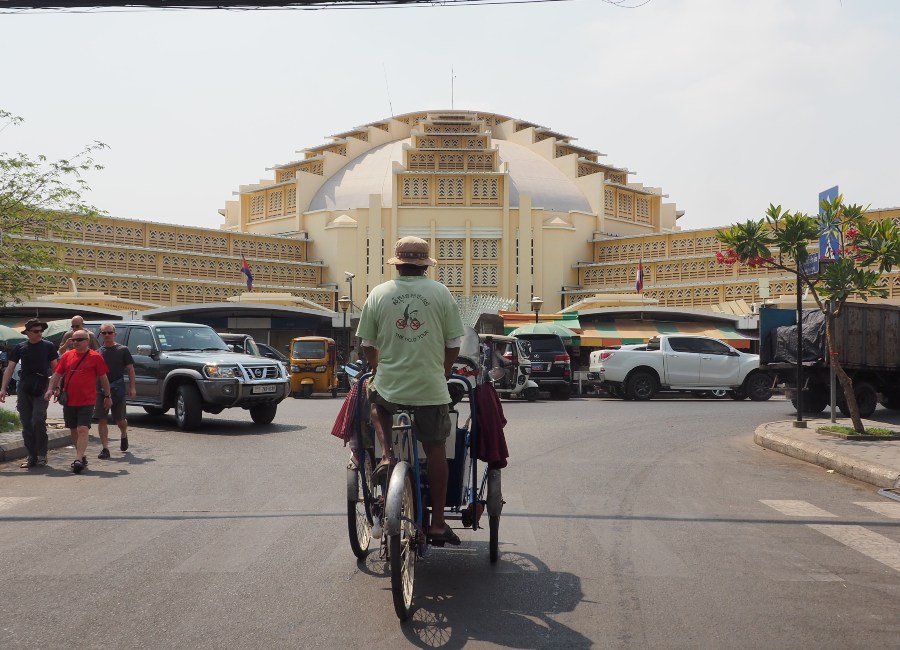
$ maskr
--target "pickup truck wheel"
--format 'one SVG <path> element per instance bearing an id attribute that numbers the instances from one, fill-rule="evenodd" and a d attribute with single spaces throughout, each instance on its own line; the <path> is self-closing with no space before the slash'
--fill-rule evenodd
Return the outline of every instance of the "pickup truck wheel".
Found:
<path id="1" fill-rule="evenodd" d="M 175 403 L 175 417 L 177 426 L 183 430 L 192 430 L 198 427 L 202 419 L 202 402 L 201 397 L 197 388 L 190 384 L 184 384 L 178 387 Z"/>
<path id="2" fill-rule="evenodd" d="M 657 390 L 657 385 L 656 378 L 648 372 L 640 371 L 633 374 L 627 381 L 626 390 L 628 397 L 637 401 L 646 401 L 651 399 Z"/>
<path id="3" fill-rule="evenodd" d="M 263 404 L 256 406 L 249 408 L 250 415 L 254 423 L 262 425 L 270 424 L 273 421 L 277 411 L 277 404 Z"/>
<path id="4" fill-rule="evenodd" d="M 749 398 L 753 401 L 765 401 L 769 400 L 772 394 L 770 386 L 770 380 L 768 376 L 762 373 L 757 372 L 752 374 L 745 380 L 744 387 L 744 391 Z"/>
<path id="5" fill-rule="evenodd" d="M 169 410 L 163 408 L 151 406 L 144 406 L 143 408 L 148 415 L 155 416 L 160 416 L 166 413 Z"/>

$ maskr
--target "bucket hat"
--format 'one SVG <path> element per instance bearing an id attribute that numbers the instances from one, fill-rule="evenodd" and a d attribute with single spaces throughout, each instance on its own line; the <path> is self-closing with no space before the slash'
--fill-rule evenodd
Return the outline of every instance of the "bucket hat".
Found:
<path id="1" fill-rule="evenodd" d="M 394 256 L 386 262 L 392 265 L 409 264 L 419 266 L 432 266 L 436 265 L 436 261 L 429 256 L 429 243 L 423 239 L 412 236 L 408 236 L 400 239 L 396 242 Z"/>
<path id="2" fill-rule="evenodd" d="M 48 327 L 48 324 L 36 318 L 28 320 L 24 326 L 24 328 L 21 332 L 22 334 L 26 334 L 28 330 L 32 329 L 34 327 L 40 326 L 42 329 L 42 331 L 46 331 Z"/>

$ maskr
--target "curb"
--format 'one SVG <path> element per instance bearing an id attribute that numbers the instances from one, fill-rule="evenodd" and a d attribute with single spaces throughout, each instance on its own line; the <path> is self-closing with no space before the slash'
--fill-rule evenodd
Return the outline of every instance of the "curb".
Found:
<path id="1" fill-rule="evenodd" d="M 16 442 L 8 442 L 0 444 L 0 462 L 5 462 L 25 458 L 27 453 L 20 431 Z M 71 437 L 68 429 L 54 429 L 48 429 L 48 450 L 55 449 L 68 446 L 72 444 Z"/>
<path id="2" fill-rule="evenodd" d="M 880 488 L 900 488 L 900 471 L 877 463 L 866 461 L 850 455 L 834 451 L 818 444 L 798 440 L 769 429 L 779 423 L 768 423 L 759 426 L 754 433 L 754 442 L 763 447 L 809 463 L 815 464 L 854 479 L 868 483 Z"/>

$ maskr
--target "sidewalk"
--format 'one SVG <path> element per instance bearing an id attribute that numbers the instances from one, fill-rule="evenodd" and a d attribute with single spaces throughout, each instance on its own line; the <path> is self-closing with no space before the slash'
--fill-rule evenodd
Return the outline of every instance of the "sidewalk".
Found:
<path id="1" fill-rule="evenodd" d="M 0 433 L 0 463 L 18 459 L 25 458 L 27 454 L 23 441 L 21 430 L 17 430 L 12 432 Z M 71 438 L 68 429 L 64 427 L 63 418 L 54 418 L 48 417 L 47 421 L 48 427 L 48 449 L 56 449 L 71 445 Z"/>
<path id="2" fill-rule="evenodd" d="M 870 441 L 854 441 L 818 433 L 817 428 L 831 424 L 830 419 L 824 418 L 806 419 L 807 428 L 796 428 L 792 420 L 772 422 L 761 425 L 754 432 L 754 440 L 760 446 L 825 468 L 880 488 L 900 489 L 900 440 Z M 865 426 L 883 427 L 897 429 L 898 427 L 871 420 L 862 420 Z M 851 426 L 849 418 L 838 418 L 836 424 Z"/>

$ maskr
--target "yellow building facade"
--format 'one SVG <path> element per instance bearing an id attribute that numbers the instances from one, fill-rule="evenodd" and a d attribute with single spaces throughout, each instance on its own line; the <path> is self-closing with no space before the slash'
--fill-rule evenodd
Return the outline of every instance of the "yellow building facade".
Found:
<path id="1" fill-rule="evenodd" d="M 549 304 L 562 306 L 564 287 L 578 283 L 578 260 L 593 260 L 596 238 L 605 235 L 643 235 L 678 231 L 676 206 L 665 202 L 661 190 L 629 181 L 629 170 L 602 161 L 603 154 L 575 144 L 572 137 L 526 121 L 491 113 L 460 111 L 416 112 L 375 122 L 332 136 L 330 143 L 305 150 L 302 159 L 274 166 L 274 178 L 243 186 L 223 211 L 225 231 L 310 238 L 319 258 L 326 261 L 325 280 L 346 289 L 345 274 L 353 274 L 355 296 L 363 295 L 393 273 L 386 263 L 396 239 L 410 234 L 429 240 L 437 263 L 434 276 L 457 295 L 483 295 L 504 298 L 509 306 L 526 310 L 533 294 L 556 296 Z"/>
<path id="2" fill-rule="evenodd" d="M 31 300 L 101 306 L 108 311 L 158 313 L 170 309 L 196 317 L 207 307 L 235 304 L 260 315 L 268 304 L 318 314 L 340 328 L 337 298 L 345 293 L 354 297 L 351 321 L 370 289 L 394 273 L 386 263 L 398 238 L 411 234 L 427 239 L 438 264 L 430 273 L 458 296 L 482 297 L 496 309 L 528 311 L 532 295 L 544 298 L 544 314 L 575 308 L 629 307 L 638 304 L 634 277 L 640 260 L 644 271 L 643 304 L 716 313 L 735 311 L 734 306 L 795 296 L 794 277 L 766 270 L 717 265 L 714 254 L 722 249 L 714 228 L 686 231 L 677 226 L 680 213 L 660 189 L 632 181 L 632 171 L 605 161 L 603 154 L 575 143 L 575 138 L 525 120 L 482 111 L 418 111 L 373 122 L 330 137 L 327 143 L 304 150 L 299 159 L 274 165 L 269 179 L 241 186 L 220 212 L 224 220 L 220 230 L 103 217 L 86 223 L 72 218 L 66 240 L 50 241 L 71 272 L 39 271 L 33 274 Z M 896 271 L 881 277 L 892 303 L 900 304 L 900 275 Z M 244 254 L 255 276 L 252 298 L 247 292 L 239 265 Z M 48 242 L 46 233 L 34 231 L 6 240 L 20 246 L 36 238 Z M 900 220 L 900 209 L 871 210 L 870 218 Z M 287 318 L 283 337 L 297 323 Z M 198 305 L 195 315 L 180 308 Z M 238 312 L 218 307 L 220 316 Z M 733 214 L 722 227 L 740 218 Z"/>

